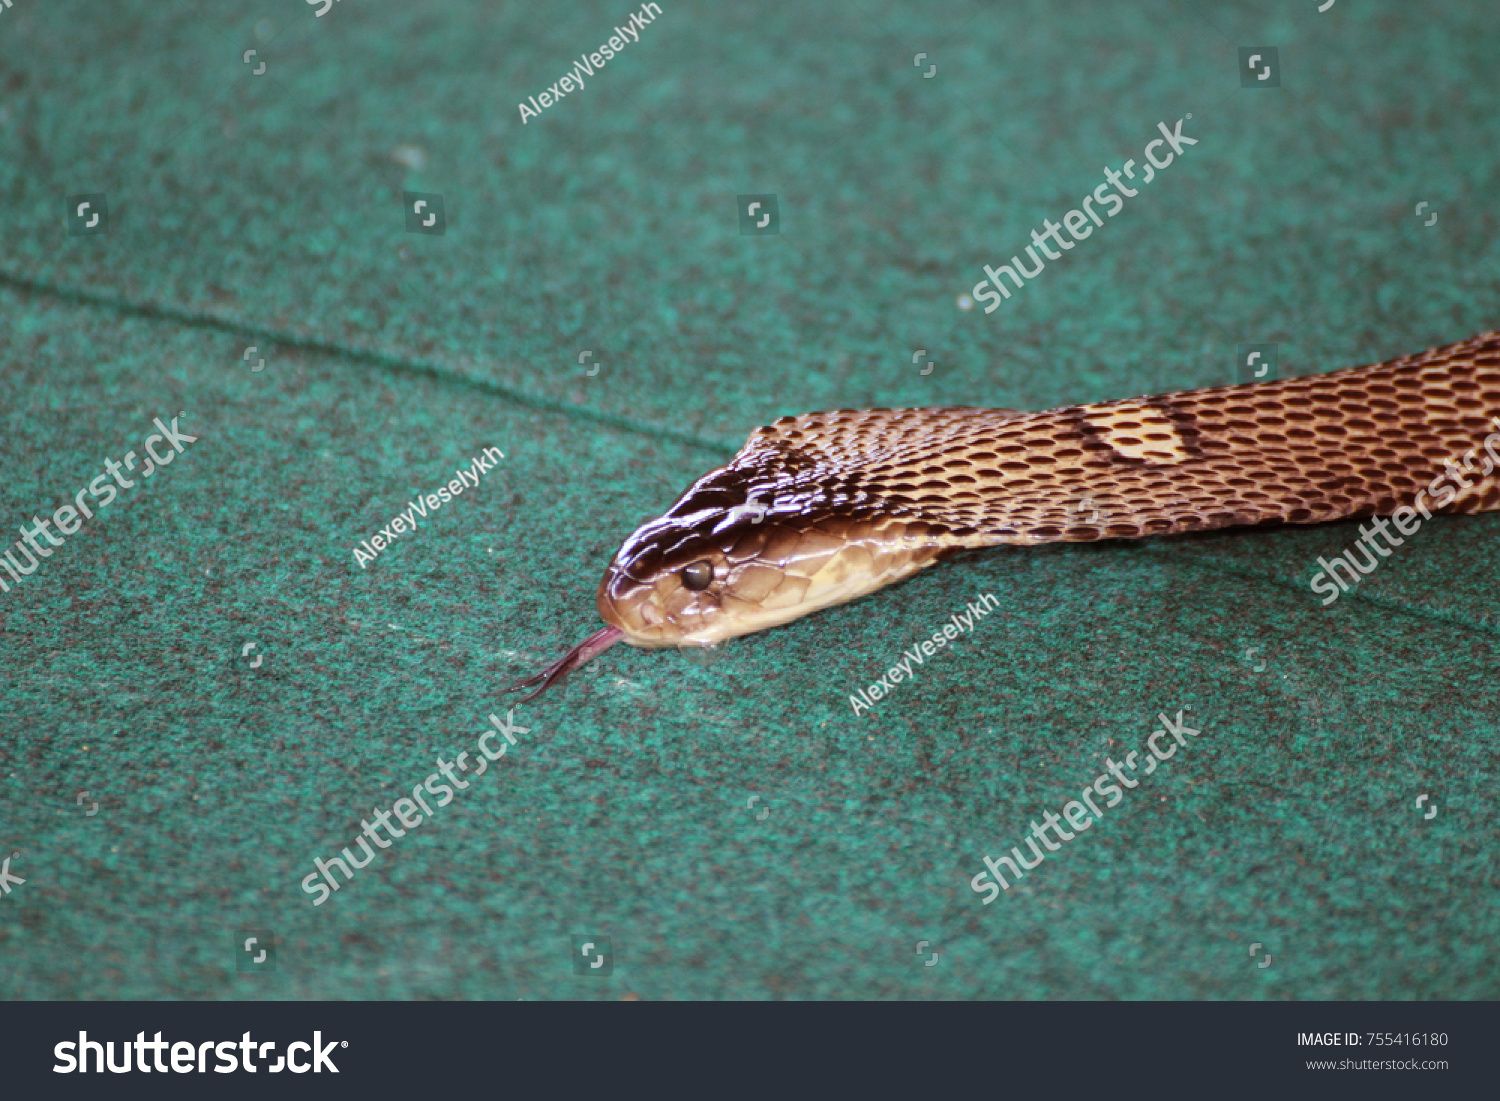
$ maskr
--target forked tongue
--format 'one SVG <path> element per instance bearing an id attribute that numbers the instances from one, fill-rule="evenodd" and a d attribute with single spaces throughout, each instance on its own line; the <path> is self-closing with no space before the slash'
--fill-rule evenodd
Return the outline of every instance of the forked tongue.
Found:
<path id="1" fill-rule="evenodd" d="M 603 628 L 572 649 L 540 672 L 505 690 L 507 693 L 535 687 L 535 691 L 523 698 L 522 703 L 529 702 L 559 682 L 575 669 L 589 661 L 621 640 L 624 634 L 620 628 L 609 626 Z"/>

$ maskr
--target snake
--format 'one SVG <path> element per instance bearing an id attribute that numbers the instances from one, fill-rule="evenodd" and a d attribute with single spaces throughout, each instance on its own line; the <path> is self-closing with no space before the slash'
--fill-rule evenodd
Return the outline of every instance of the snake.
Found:
<path id="1" fill-rule="evenodd" d="M 966 406 L 829 411 L 784 417 L 755 430 L 731 461 L 697 479 L 665 513 L 630 534 L 608 564 L 595 601 L 606 626 L 509 691 L 533 689 L 529 701 L 617 642 L 645 648 L 712 647 L 876 592 L 958 552 L 996 547 L 1168 536 L 1226 528 L 1318 523 L 1396 514 L 1461 514 L 1500 510 L 1500 330 L 1384 362 L 1317 375 L 1187 390 L 1031 412 Z"/>

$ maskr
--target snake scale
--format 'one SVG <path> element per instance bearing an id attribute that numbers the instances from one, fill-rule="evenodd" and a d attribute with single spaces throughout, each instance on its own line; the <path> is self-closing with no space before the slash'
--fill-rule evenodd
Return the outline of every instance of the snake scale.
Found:
<path id="1" fill-rule="evenodd" d="M 1500 509 L 1500 330 L 1425 352 L 1323 375 L 1201 389 L 1032 412 L 966 407 L 842 410 L 787 417 L 755 430 L 732 461 L 696 480 L 666 514 L 640 527 L 617 551 L 598 590 L 597 607 L 607 626 L 511 691 L 535 687 L 530 699 L 619 640 L 641 647 L 706 646 L 777 625 L 881 589 L 959 550 L 1167 535 L 1239 526 L 1315 523 L 1388 514 L 1405 505 L 1428 515 Z"/>

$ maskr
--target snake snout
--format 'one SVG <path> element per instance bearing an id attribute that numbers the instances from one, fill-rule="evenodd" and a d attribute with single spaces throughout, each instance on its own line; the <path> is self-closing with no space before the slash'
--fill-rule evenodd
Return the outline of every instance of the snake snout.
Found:
<path id="1" fill-rule="evenodd" d="M 639 578 L 626 571 L 618 561 L 611 563 L 597 594 L 596 603 L 601 619 L 623 633 L 625 641 L 636 646 L 649 648 L 708 644 L 719 640 L 712 633 L 713 624 L 721 610 L 721 601 L 714 582 L 714 575 L 722 577 L 723 566 L 702 558 L 691 565 L 702 564 L 701 574 L 708 587 L 696 591 L 685 581 L 683 569 L 662 569 L 647 577 Z M 688 576 L 698 578 L 700 571 L 688 571 Z"/>

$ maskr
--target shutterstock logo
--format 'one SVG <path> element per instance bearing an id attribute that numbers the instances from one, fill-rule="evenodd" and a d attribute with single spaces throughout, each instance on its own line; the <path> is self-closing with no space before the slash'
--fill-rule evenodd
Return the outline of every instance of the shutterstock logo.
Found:
<path id="1" fill-rule="evenodd" d="M 142 1073 L 167 1073 L 166 1057 L 173 1073 L 208 1073 L 210 1054 L 218 1060 L 211 1068 L 214 1073 L 229 1074 L 241 1069 L 251 1074 L 263 1069 L 273 1074 L 288 1070 L 294 1073 L 341 1073 L 330 1056 L 336 1048 L 348 1048 L 348 1040 L 323 1042 L 321 1031 L 314 1031 L 312 1042 L 294 1041 L 286 1046 L 284 1055 L 276 1055 L 274 1064 L 270 1060 L 278 1045 L 276 1041 L 254 1041 L 249 1030 L 238 1040 L 193 1042 L 163 1040 L 159 1030 L 151 1041 L 146 1040 L 144 1030 L 133 1039 L 120 1042 L 120 1063 L 115 1060 L 116 1041 L 89 1040 L 87 1031 L 79 1031 L 77 1041 L 61 1041 L 54 1046 L 54 1074 L 89 1073 L 91 1055 L 95 1073 L 125 1074 L 137 1069 Z"/>
<path id="2" fill-rule="evenodd" d="M 12 859 L 18 859 L 20 855 L 17 851 L 0 863 L 0 895 L 8 895 L 11 891 L 11 884 L 18 886 L 24 884 L 26 880 L 10 873 L 10 863 Z"/>
<path id="3" fill-rule="evenodd" d="M 1330 559 L 1319 557 L 1320 570 L 1310 578 L 1310 590 L 1323 596 L 1322 605 L 1328 606 L 1374 571 L 1379 564 L 1419 530 L 1424 520 L 1431 520 L 1434 509 L 1445 508 L 1461 496 L 1470 500 L 1486 491 L 1490 474 L 1500 468 L 1500 417 L 1494 417 L 1490 424 L 1496 429 L 1477 445 L 1461 455 L 1444 459 L 1443 468 L 1426 487 L 1418 490 L 1410 505 L 1399 505 L 1389 517 L 1375 516 L 1359 526 L 1360 538 L 1341 554 Z M 1395 535 L 1392 526 L 1402 534 Z"/>
<path id="4" fill-rule="evenodd" d="M 604 936 L 575 934 L 571 937 L 573 950 L 572 956 L 574 974 L 585 975 L 606 976 L 612 974 L 613 958 L 611 939 Z"/>
<path id="5" fill-rule="evenodd" d="M 1082 199 L 1078 209 L 1069 210 L 1058 224 L 1044 218 L 1043 230 L 1032 230 L 1030 244 L 1003 265 L 985 265 L 986 280 L 973 286 L 971 295 L 976 301 L 987 302 L 984 312 L 989 314 L 1014 292 L 1004 281 L 1007 276 L 1017 291 L 1042 273 L 1048 260 L 1056 261 L 1125 208 L 1125 199 L 1133 198 L 1163 170 L 1200 140 L 1183 134 L 1184 121 L 1193 118 L 1188 113 L 1171 128 L 1163 121 L 1157 125 L 1162 136 L 1146 143 L 1142 155 L 1144 164 L 1129 158 L 1118 172 L 1107 165 L 1104 170 L 1105 181 Z M 1029 268 L 1023 257 L 1030 258 Z M 1102 218 L 1095 204 L 1104 212 Z"/>
<path id="6" fill-rule="evenodd" d="M 1239 67 L 1241 88 L 1280 88 L 1279 51 L 1277 47 L 1263 46 L 1239 47 Z"/>
<path id="7" fill-rule="evenodd" d="M 971 891 L 988 895 L 981 900 L 986 907 L 1026 874 L 1040 866 L 1048 854 L 1058 852 L 1063 845 L 1105 818 L 1095 799 L 1095 795 L 1106 800 L 1103 809 L 1112 809 L 1124 800 L 1125 792 L 1139 787 L 1143 777 L 1148 776 L 1202 733 L 1202 729 L 1190 727 L 1185 714 L 1191 707 L 1177 709 L 1175 721 L 1162 711 L 1157 717 L 1161 725 L 1144 740 L 1147 752 L 1131 751 L 1119 762 L 1106 757 L 1104 772 L 1082 787 L 1078 797 L 1065 803 L 1060 814 L 1047 810 L 1042 813 L 1043 825 L 1031 820 L 1029 834 L 1023 835 L 1023 843 L 1035 859 L 1028 861 L 1020 845 L 1012 848 L 1010 854 L 996 858 L 986 854 L 982 860 L 987 870 L 977 873 L 970 881 Z M 1038 839 L 1045 848 L 1038 848 Z"/>
<path id="8" fill-rule="evenodd" d="M 392 848 L 393 842 L 435 818 L 434 811 L 426 797 L 431 796 L 438 809 L 455 800 L 455 790 L 464 791 L 494 763 L 504 758 L 509 748 L 518 744 L 516 734 L 529 734 L 532 728 L 516 726 L 511 708 L 503 721 L 493 712 L 488 717 L 493 729 L 485 728 L 475 743 L 479 752 L 472 755 L 468 749 L 459 752 L 452 761 L 436 758 L 437 770 L 411 787 L 410 796 L 397 798 L 389 809 L 374 807 L 369 819 L 361 819 L 362 832 L 354 841 L 365 857 L 361 861 L 350 847 L 343 847 L 341 855 L 329 859 L 313 858 L 315 870 L 301 881 L 302 890 L 312 897 L 312 906 L 320 906 L 335 892 L 354 878 L 355 872 L 371 864 L 379 850 Z M 344 880 L 342 884 L 334 871 L 342 872 Z"/>

